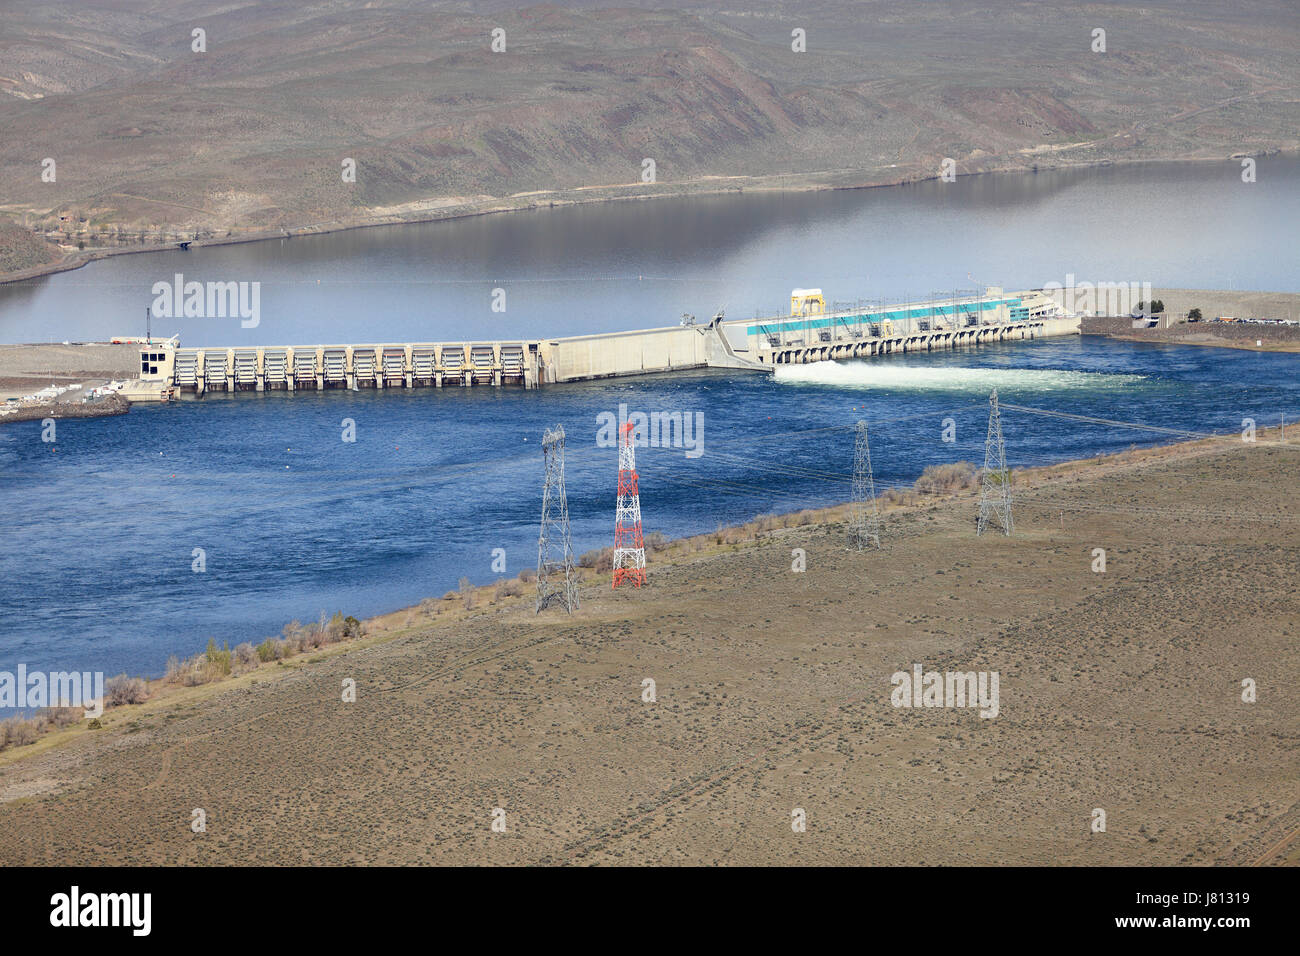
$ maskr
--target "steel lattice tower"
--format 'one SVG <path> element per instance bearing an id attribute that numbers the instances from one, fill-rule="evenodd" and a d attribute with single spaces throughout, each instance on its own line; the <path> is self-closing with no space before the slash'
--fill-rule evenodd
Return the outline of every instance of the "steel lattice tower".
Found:
<path id="1" fill-rule="evenodd" d="M 626 423 L 622 426 L 621 433 L 613 560 L 613 588 L 626 581 L 640 588 L 645 582 L 645 556 L 639 497 L 639 481 L 636 469 L 633 441 L 633 424 Z"/>
<path id="2" fill-rule="evenodd" d="M 991 517 L 996 519 L 1005 535 L 1011 535 L 1013 530 L 1011 480 L 1006 464 L 997 393 L 994 389 L 990 396 L 990 413 L 986 444 L 986 450 L 976 531 L 978 535 L 982 534 L 988 525 Z"/>
<path id="3" fill-rule="evenodd" d="M 874 492 L 874 482 L 871 463 L 866 422 L 859 420 L 856 427 L 855 456 L 852 484 L 852 502 L 850 524 L 850 538 L 852 547 L 860 551 L 872 547 L 881 548 L 879 512 Z"/>
<path id="4" fill-rule="evenodd" d="M 565 437 L 562 425 L 544 432 L 542 447 L 545 467 L 545 482 L 543 494 L 541 524 L 538 548 L 536 613 L 540 612 L 552 603 L 562 605 L 571 614 L 579 605 L 564 481 L 564 459 Z M 564 578 L 562 587 L 550 580 L 551 573 L 557 576 L 562 569 Z M 552 544 L 559 553 L 552 556 Z"/>

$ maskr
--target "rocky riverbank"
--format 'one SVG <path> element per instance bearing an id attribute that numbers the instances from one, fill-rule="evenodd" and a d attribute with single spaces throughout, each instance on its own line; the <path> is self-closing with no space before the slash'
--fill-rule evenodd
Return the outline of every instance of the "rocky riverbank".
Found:
<path id="1" fill-rule="evenodd" d="M 53 419 L 57 420 L 68 419 L 106 417 L 125 414 L 130 410 L 130 402 L 118 394 L 111 393 L 100 398 L 90 401 L 54 401 L 17 407 L 10 410 L 0 405 L 0 425 L 11 424 L 36 420 Z"/>

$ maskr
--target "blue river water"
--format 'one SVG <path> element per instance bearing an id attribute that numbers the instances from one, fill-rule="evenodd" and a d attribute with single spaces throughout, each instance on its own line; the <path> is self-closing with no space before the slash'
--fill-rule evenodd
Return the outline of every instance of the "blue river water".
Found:
<path id="1" fill-rule="evenodd" d="M 870 421 L 872 457 L 878 486 L 910 484 L 927 464 L 963 459 L 982 462 L 989 390 L 1011 403 L 1176 429 L 1231 432 L 1248 416 L 1265 425 L 1300 416 L 1300 358 L 1240 350 L 1155 346 L 1073 337 L 836 365 L 822 364 L 763 374 L 701 372 L 546 387 L 538 390 L 479 388 L 217 395 L 155 407 L 137 406 L 125 417 L 59 421 L 55 443 L 42 442 L 39 421 L 0 428 L 0 671 L 17 666 L 160 674 L 169 653 L 194 653 L 211 637 L 233 644 L 278 633 L 286 622 L 338 610 L 361 617 L 442 595 L 464 574 L 478 584 L 493 581 L 493 549 L 505 549 L 507 575 L 535 565 L 542 477 L 541 434 L 560 423 L 568 435 L 566 480 L 576 551 L 611 543 L 618 452 L 597 442 L 600 414 L 630 411 L 702 414 L 699 454 L 671 446 L 638 449 L 645 529 L 677 537 L 763 514 L 825 504 L 848 498 L 855 420 Z M 1009 412 L 1004 415 L 1007 451 L 1012 466 L 1058 461 L 1170 440 L 1152 432 Z M 958 423 L 955 444 L 941 441 L 942 418 Z M 356 442 L 342 441 L 346 418 L 355 420 Z M 206 571 L 191 569 L 199 548 L 205 553 Z"/>

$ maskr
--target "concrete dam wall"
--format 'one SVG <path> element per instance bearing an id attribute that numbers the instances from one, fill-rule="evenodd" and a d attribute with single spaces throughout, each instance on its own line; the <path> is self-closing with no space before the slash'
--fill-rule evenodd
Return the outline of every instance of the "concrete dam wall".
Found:
<path id="1" fill-rule="evenodd" d="M 141 345 L 141 374 L 128 391 L 130 400 L 167 400 L 177 392 L 353 389 L 368 388 L 462 387 L 518 385 L 529 388 L 569 382 L 705 368 L 769 371 L 777 365 L 875 357 L 901 352 L 955 348 L 989 343 L 1079 333 L 1079 320 L 1061 316 L 1053 302 L 1038 292 L 1008 294 L 994 291 L 958 299 L 821 314 L 725 321 L 719 316 L 710 323 L 546 339 L 436 343 L 396 343 L 238 348 L 182 348 L 174 341 Z"/>

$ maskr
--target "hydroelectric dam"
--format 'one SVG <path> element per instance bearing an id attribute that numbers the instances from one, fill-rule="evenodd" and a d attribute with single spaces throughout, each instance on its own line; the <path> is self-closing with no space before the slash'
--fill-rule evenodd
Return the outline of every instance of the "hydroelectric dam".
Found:
<path id="1" fill-rule="evenodd" d="M 968 347 L 997 342 L 1079 333 L 1079 319 L 1066 316 L 1052 298 L 1040 291 L 1008 293 L 993 287 L 920 302 L 828 309 L 819 289 L 793 290 L 790 315 L 726 320 L 721 312 L 705 324 L 686 317 L 679 326 L 554 338 L 479 340 L 445 343 L 381 343 L 269 347 L 182 348 L 177 338 L 141 342 L 140 375 L 122 391 L 130 401 L 168 401 L 181 393 L 382 388 L 509 386 L 532 388 L 568 382 L 706 368 L 770 371 L 781 365 L 867 358 L 899 353 Z"/>

